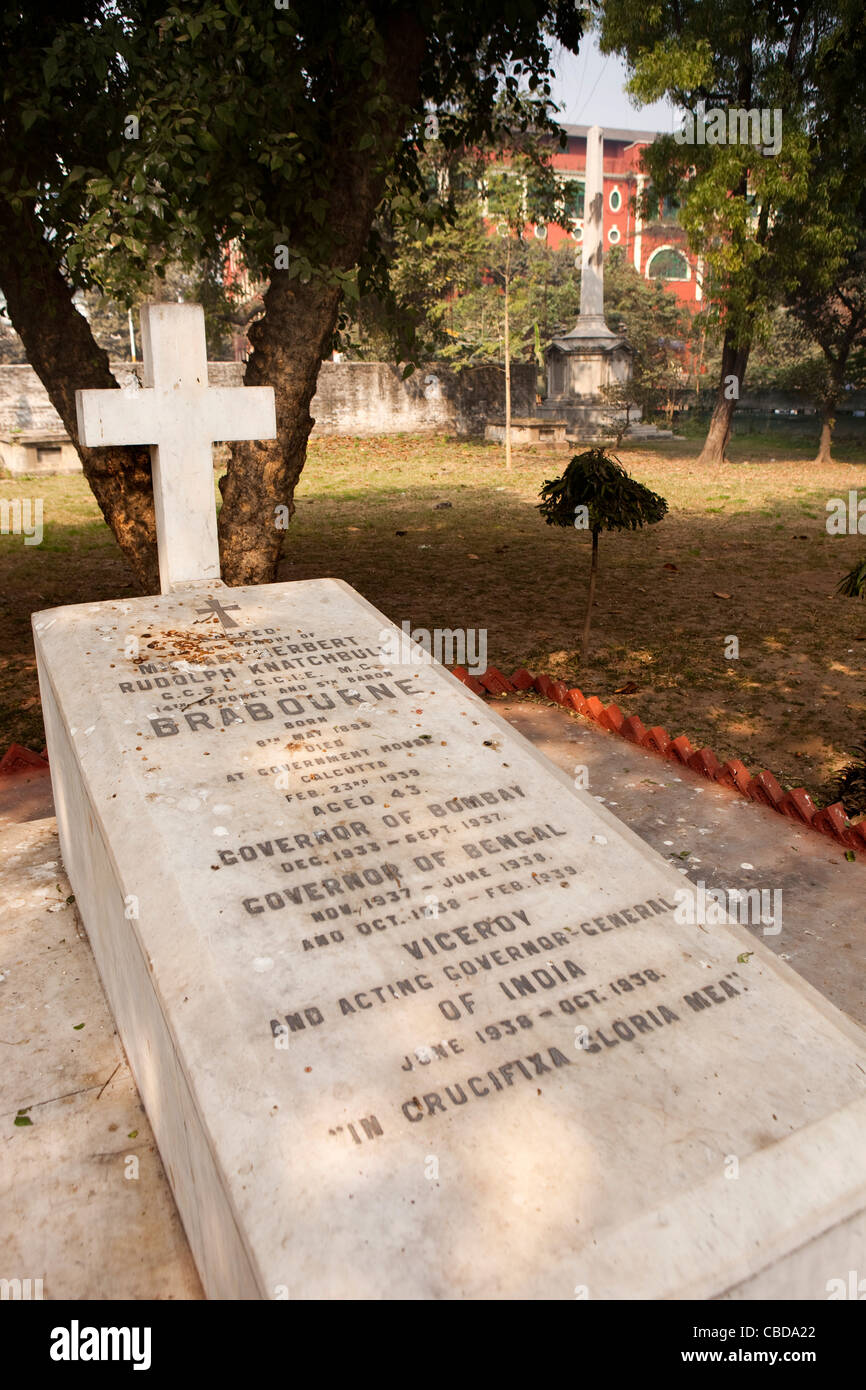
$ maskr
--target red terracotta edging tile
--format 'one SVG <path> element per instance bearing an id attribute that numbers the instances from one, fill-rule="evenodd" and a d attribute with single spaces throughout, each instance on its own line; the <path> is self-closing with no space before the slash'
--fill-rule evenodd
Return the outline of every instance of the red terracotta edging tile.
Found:
<path id="1" fill-rule="evenodd" d="M 860 851 L 866 858 L 866 821 L 850 826 L 844 806 L 841 802 L 819 809 L 803 787 L 785 791 L 770 771 L 762 770 L 753 776 L 739 759 L 731 759 L 722 764 L 712 750 L 706 747 L 695 749 L 685 734 L 671 739 L 664 728 L 656 726 L 647 729 L 637 715 L 625 716 L 615 703 L 605 706 L 597 696 L 586 697 L 579 688 L 569 689 L 565 683 L 543 674 L 533 676 L 525 667 L 515 671 L 509 680 L 496 668 L 491 666 L 478 678 L 471 677 L 464 667 L 453 668 L 453 674 L 478 695 L 535 692 L 544 698 L 584 717 L 610 733 L 618 735 L 635 745 L 688 767 L 707 778 L 834 840 L 847 850 Z"/>
<path id="2" fill-rule="evenodd" d="M 463 667 L 453 667 L 452 674 L 479 697 L 532 691 L 638 746 L 682 765 L 831 839 L 844 848 L 866 854 L 866 821 L 852 827 L 842 802 L 818 809 L 804 788 L 795 788 L 787 793 L 767 769 L 752 775 L 741 761 L 735 758 L 721 764 L 711 748 L 694 749 L 686 734 L 671 739 L 661 726 L 646 728 L 637 715 L 626 716 L 614 702 L 606 707 L 596 696 L 585 697 L 582 691 L 542 674 L 535 676 L 522 667 L 509 678 L 491 665 L 477 679 Z M 11 744 L 0 762 L 0 777 L 48 769 L 47 752 L 41 755 L 18 744 Z"/>
<path id="3" fill-rule="evenodd" d="M 39 754 L 17 743 L 12 743 L 0 762 L 0 776 L 11 776 L 23 773 L 40 771 L 48 768 L 48 761 L 47 754 Z"/>

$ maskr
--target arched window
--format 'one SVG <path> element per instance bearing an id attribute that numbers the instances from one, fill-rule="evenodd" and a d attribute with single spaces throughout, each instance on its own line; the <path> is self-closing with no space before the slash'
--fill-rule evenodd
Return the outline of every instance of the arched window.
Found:
<path id="1" fill-rule="evenodd" d="M 575 221 L 582 219 L 584 215 L 584 197 L 585 185 L 583 180 L 575 177 L 565 177 L 558 180 L 559 188 L 558 202 L 566 225 L 573 225 Z"/>
<path id="2" fill-rule="evenodd" d="M 685 255 L 674 247 L 666 246 L 656 249 L 648 260 L 645 273 L 647 278 L 659 278 L 671 281 L 688 281 L 691 277 L 691 271 Z"/>
<path id="3" fill-rule="evenodd" d="M 615 213 L 619 211 L 622 205 L 622 198 L 618 187 L 614 187 L 609 194 L 609 207 L 611 211 Z"/>

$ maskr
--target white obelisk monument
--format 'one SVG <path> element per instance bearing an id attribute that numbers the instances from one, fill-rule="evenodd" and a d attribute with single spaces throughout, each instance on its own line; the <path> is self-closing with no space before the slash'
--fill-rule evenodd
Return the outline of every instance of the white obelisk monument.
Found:
<path id="1" fill-rule="evenodd" d="M 631 351 L 625 339 L 610 330 L 604 317 L 604 183 L 603 170 L 604 132 L 600 126 L 592 126 L 586 134 L 586 151 L 580 306 L 578 322 L 570 332 L 554 340 L 547 349 L 548 409 L 568 419 L 572 427 L 592 425 L 602 421 L 604 406 L 602 388 L 628 379 L 631 369 Z"/>

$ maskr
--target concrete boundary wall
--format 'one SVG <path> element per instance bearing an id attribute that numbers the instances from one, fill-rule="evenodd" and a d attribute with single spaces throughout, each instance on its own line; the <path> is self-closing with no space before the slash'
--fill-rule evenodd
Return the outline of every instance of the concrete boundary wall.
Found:
<path id="1" fill-rule="evenodd" d="M 323 362 L 310 412 L 316 422 L 312 437 L 438 432 L 483 439 L 486 420 L 504 414 L 504 369 L 496 364 L 457 369 L 439 364 L 420 367 L 404 381 L 398 366 L 377 362 Z M 28 365 L 0 365 L 0 464 L 11 473 L 65 472 L 78 470 L 78 459 L 34 369 Z M 513 415 L 522 417 L 534 413 L 537 370 L 532 364 L 518 363 L 512 366 Z M 214 362 L 208 365 L 210 385 L 242 385 L 244 363 Z M 112 370 L 120 385 L 127 383 L 136 366 L 128 362 L 112 362 Z"/>

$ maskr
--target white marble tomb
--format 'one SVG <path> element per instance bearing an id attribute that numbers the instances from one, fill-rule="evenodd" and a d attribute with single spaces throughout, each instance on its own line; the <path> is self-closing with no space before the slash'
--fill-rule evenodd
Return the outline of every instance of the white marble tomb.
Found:
<path id="1" fill-rule="evenodd" d="M 330 579 L 232 589 L 193 568 L 171 583 L 183 532 L 163 539 L 163 595 L 45 610 L 32 620 L 64 864 L 209 1297 L 217 1298 L 568 1298 L 826 1297 L 827 1282 L 862 1266 L 866 1178 L 866 1049 L 863 1032 L 742 928 L 677 921 L 683 878 L 434 661 L 387 662 L 382 640 L 398 630 L 346 583 Z"/>
<path id="2" fill-rule="evenodd" d="M 565 1298 L 716 1296 L 774 1268 L 776 1297 L 796 1286 L 796 1252 L 835 1227 L 839 1243 L 865 1203 L 866 1057 L 862 1032 L 741 928 L 678 925 L 673 910 L 684 880 L 437 664 L 383 668 L 377 657 L 386 620 L 341 581 L 323 580 L 236 590 L 209 581 L 177 595 L 50 610 L 34 620 L 63 859 L 208 1292 L 212 1297 Z M 829 1261 L 808 1296 L 847 1271 Z"/>

